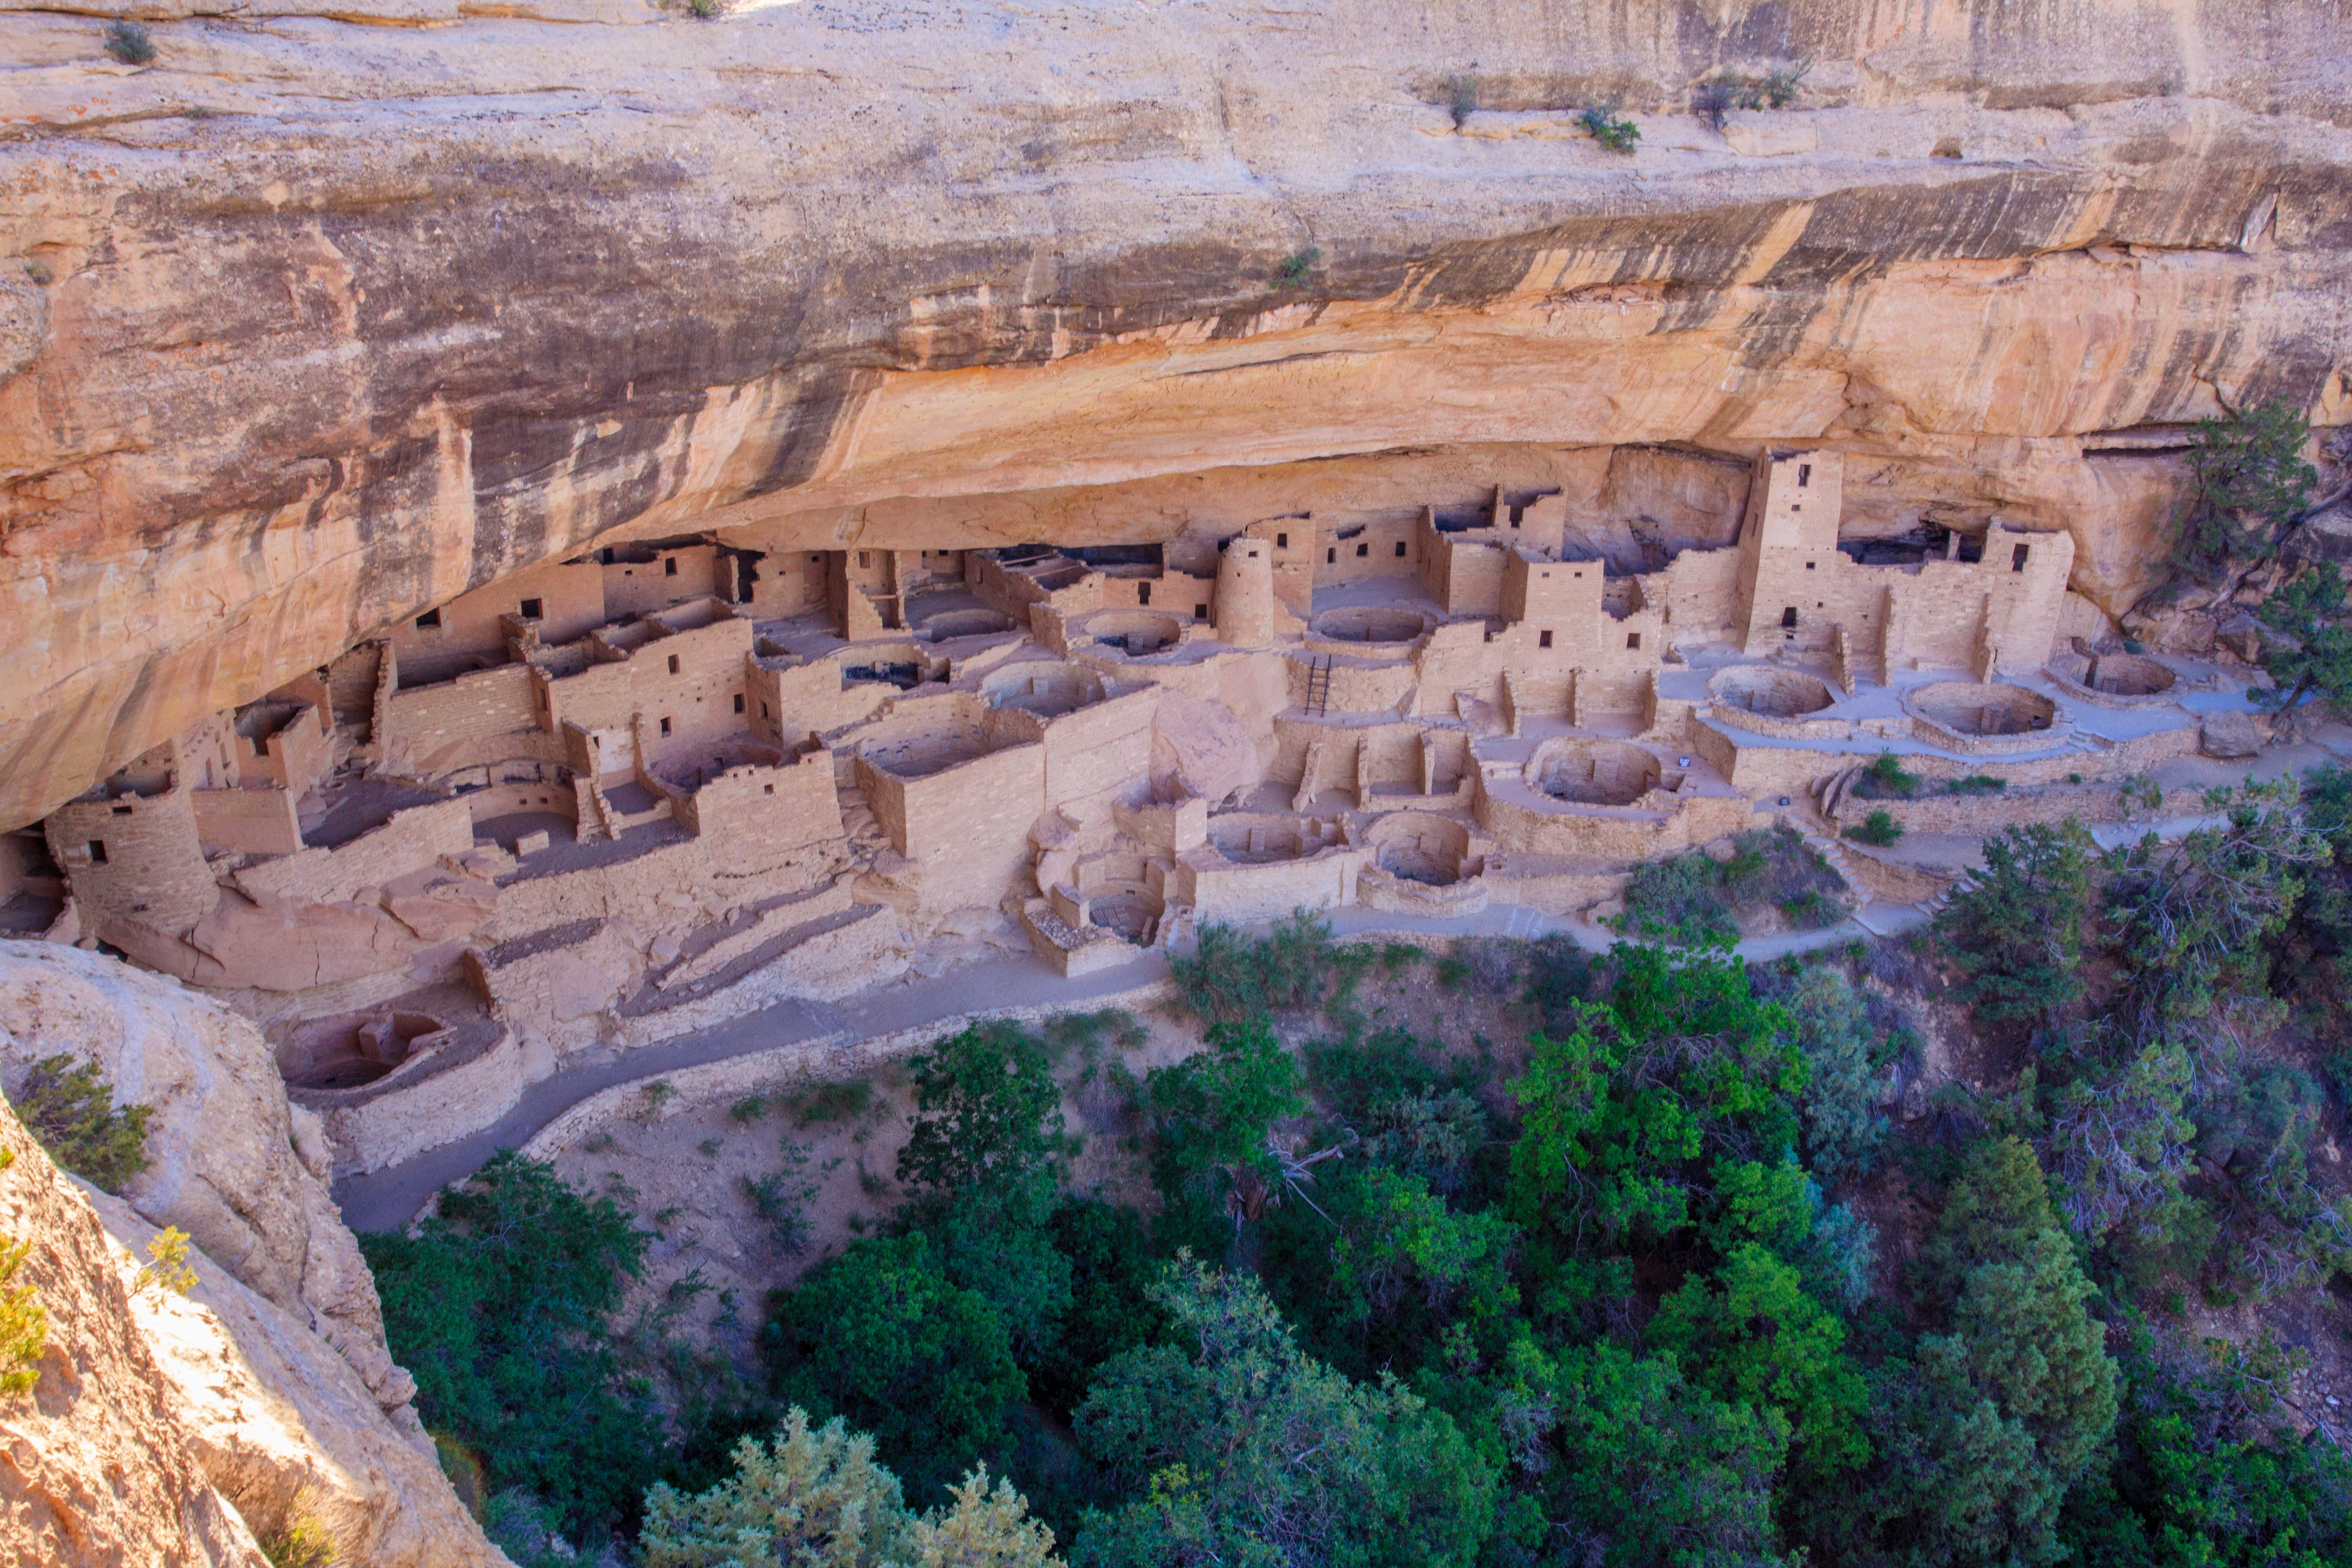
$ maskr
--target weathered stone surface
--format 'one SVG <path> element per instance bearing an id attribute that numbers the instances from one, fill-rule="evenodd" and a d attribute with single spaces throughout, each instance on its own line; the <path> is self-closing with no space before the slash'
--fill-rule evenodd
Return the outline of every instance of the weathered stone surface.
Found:
<path id="1" fill-rule="evenodd" d="M 112 1568 L 131 1563 L 166 1568 L 267 1568 L 267 1562 L 238 1511 L 216 1491 L 197 1458 L 175 1392 L 134 1319 L 116 1254 L 83 1192 L 56 1171 L 5 1104 L 0 1102 L 0 1146 L 15 1157 L 0 1178 L 0 1237 L 32 1245 L 13 1285 L 30 1285 L 47 1320 L 37 1385 L 26 1394 L 0 1397 L 0 1563 L 9 1568 Z"/>
<path id="2" fill-rule="evenodd" d="M 2208 756 L 2224 759 L 2246 758 L 2255 755 L 2260 748 L 2262 737 L 2252 718 L 2243 712 L 2223 711 L 2207 715 L 2200 725 L 2200 750 Z"/>
<path id="3" fill-rule="evenodd" d="M 140 1294 L 131 1307 L 173 1396 L 178 1421 L 206 1478 L 257 1529 L 269 1532 L 300 1513 L 312 1518 L 339 1546 L 338 1561 L 368 1568 L 490 1568 L 507 1559 L 487 1542 L 440 1472 L 429 1446 L 419 1447 L 389 1420 L 355 1371 L 300 1318 L 249 1289 L 200 1252 L 191 1251 L 196 1283 L 184 1299 L 159 1289 Z M 100 1194 L 90 1199 L 120 1251 L 142 1259 L 155 1228 L 120 1201 Z"/>
<path id="4" fill-rule="evenodd" d="M 307 1320 L 314 1316 L 394 1422 L 423 1442 L 409 1400 L 415 1383 L 390 1360 L 372 1278 L 321 1178 L 298 1156 L 285 1092 L 268 1048 L 252 1024 L 218 1003 L 111 959 L 56 944 L 0 942 L 0 1068 L 14 1076 L 25 1063 L 58 1053 L 95 1062 L 121 1101 L 152 1106 L 146 1146 L 151 1165 L 124 1186 L 122 1196 L 143 1218 L 184 1229 L 215 1260 L 262 1297 Z"/>
<path id="5" fill-rule="evenodd" d="M 2275 395 L 2344 417 L 2347 20 L 2324 0 L 2150 11 L 2136 0 L 1889 8 L 1808 0 L 1749 11 L 1565 0 L 1486 10 L 1354 0 L 1267 22 L 1221 0 L 1179 8 L 782 5 L 706 24 L 613 0 L 483 7 L 427 0 L 270 7 L 268 27 L 199 20 L 174 1 L 152 6 L 159 60 L 132 71 L 99 51 L 100 17 L 7 10 L 5 116 L 27 134 L 0 149 L 0 249 L 14 304 L 1 317 L 0 487 L 0 824 L 26 823 L 129 756 L 460 590 L 593 540 L 719 525 L 756 548 L 1152 540 L 1258 504 L 1253 468 L 1480 448 L 1486 482 L 1525 483 L 1569 449 L 1674 443 L 1737 457 L 1792 438 L 1843 447 L 1856 530 L 1898 531 L 1937 509 L 2074 531 L 2078 593 L 2119 617 L 2148 585 L 2147 538 L 2178 479 L 2172 457 L 2085 456 L 2115 433 Z M 1804 107 L 1712 132 L 1681 111 L 1691 82 L 1718 65 L 1813 58 Z M 1645 134 L 1631 159 L 1596 149 L 1569 111 L 1601 96 L 1624 101 Z M 1475 71 L 1483 110 L 1456 135 L 1442 82 Z M 1309 289 L 1275 287 L 1284 258 L 1318 252 Z"/>

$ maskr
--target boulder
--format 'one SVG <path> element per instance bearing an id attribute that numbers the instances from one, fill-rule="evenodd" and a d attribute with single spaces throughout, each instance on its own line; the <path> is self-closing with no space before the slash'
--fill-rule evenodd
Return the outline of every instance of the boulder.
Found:
<path id="1" fill-rule="evenodd" d="M 1238 791 L 1255 787 L 1265 777 L 1256 744 L 1234 710 L 1223 702 L 1193 698 L 1170 689 L 1162 693 L 1154 721 L 1153 768 L 1155 777 L 1171 780 L 1186 793 L 1215 803 Z"/>
<path id="2" fill-rule="evenodd" d="M 2206 756 L 2221 759 L 2242 759 L 2257 755 L 2263 738 L 2252 716 L 2241 711 L 2221 711 L 2207 714 L 2200 726 L 2200 750 Z"/>

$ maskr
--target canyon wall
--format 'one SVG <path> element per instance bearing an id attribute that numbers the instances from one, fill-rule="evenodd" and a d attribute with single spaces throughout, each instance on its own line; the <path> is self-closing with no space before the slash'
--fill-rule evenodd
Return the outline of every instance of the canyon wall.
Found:
<path id="1" fill-rule="evenodd" d="M 275 0 L 221 17 L 183 0 L 122 6 L 151 20 L 158 58 L 133 69 L 101 52 L 101 19 L 0 3 L 0 827 L 31 821 L 142 750 L 469 587 L 593 542 L 709 529 L 757 549 L 1142 542 L 1301 509 L 1378 510 L 1435 500 L 1423 481 L 1565 489 L 1603 548 L 1699 537 L 1738 501 L 1709 477 L 1779 439 L 1842 447 L 1854 526 L 1895 531 L 1929 515 L 2005 516 L 2075 533 L 2074 587 L 2113 617 L 2155 583 L 2183 421 L 2273 396 L 2345 423 L 2352 23 L 2328 0 L 2202 5 L 2167 0 L 1538 0 L 1494 15 L 1391 0 L 1276 10 L 1224 0 L 1119 7 L 869 3 L 746 6 L 711 23 L 622 0 Z M 1796 107 L 1706 126 L 1685 110 L 1696 79 L 1803 58 L 1814 62 Z M 1617 103 L 1643 132 L 1631 157 L 1599 148 L 1572 111 Z M 1458 130 L 1447 110 L 1450 78 L 1471 78 L 1479 107 Z"/>

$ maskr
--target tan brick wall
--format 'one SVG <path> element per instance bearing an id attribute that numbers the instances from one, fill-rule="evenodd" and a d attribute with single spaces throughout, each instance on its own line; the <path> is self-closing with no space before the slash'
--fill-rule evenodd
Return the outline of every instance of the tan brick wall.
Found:
<path id="1" fill-rule="evenodd" d="M 1315 588 L 1380 578 L 1411 578 L 1420 575 L 1420 557 L 1417 546 L 1420 531 L 1419 519 L 1411 517 L 1318 531 L 1311 565 Z"/>
<path id="2" fill-rule="evenodd" d="M 334 848 L 307 848 L 289 856 L 247 866 L 232 875 L 237 888 L 257 900 L 274 899 L 298 902 L 331 903 L 350 900 L 362 888 L 379 887 L 401 876 L 435 866 L 441 856 L 463 854 L 473 847 L 473 814 L 467 799 L 461 796 L 397 812 L 383 826 Z"/>
<path id="3" fill-rule="evenodd" d="M 574 640 L 608 619 L 602 569 L 591 562 L 578 564 L 543 563 L 460 595 L 437 608 L 438 628 L 419 628 L 412 618 L 400 621 L 386 635 L 402 666 L 413 679 L 446 679 L 483 659 L 503 662 L 507 639 L 499 617 L 520 615 L 526 600 L 541 602 L 541 639 L 551 645 Z"/>
<path id="4" fill-rule="evenodd" d="M 618 561 L 601 566 L 604 607 L 600 622 L 648 613 L 693 599 L 718 595 L 720 592 L 720 562 L 715 546 L 700 544 L 659 552 L 648 562 Z M 615 555 L 626 552 L 630 547 L 615 547 Z"/>
<path id="5" fill-rule="evenodd" d="M 398 691 L 391 698 L 387 734 L 378 737 L 384 773 L 430 780 L 467 768 L 537 753 L 532 742 L 517 738 L 541 731 L 534 673 L 528 665 L 514 664 L 457 677 L 452 681 Z"/>
<path id="6" fill-rule="evenodd" d="M 840 839 L 844 831 L 831 755 L 820 751 L 781 766 L 744 766 L 706 783 L 689 797 L 679 818 L 690 830 L 711 837 L 720 856 L 728 860 L 771 860 L 803 847 Z"/>
<path id="7" fill-rule="evenodd" d="M 273 788 L 190 791 L 196 828 L 201 841 L 250 854 L 286 856 L 302 848 L 295 796 L 283 789 Z"/>
<path id="8" fill-rule="evenodd" d="M 156 795 L 67 803 L 45 820 L 43 826 L 52 859 L 65 873 L 86 930 L 98 931 L 109 916 L 129 915 L 167 932 L 184 932 L 212 910 L 220 896 L 215 878 L 204 860 L 190 790 L 173 788 Z M 98 845 L 103 845 L 104 860 L 98 859 Z"/>

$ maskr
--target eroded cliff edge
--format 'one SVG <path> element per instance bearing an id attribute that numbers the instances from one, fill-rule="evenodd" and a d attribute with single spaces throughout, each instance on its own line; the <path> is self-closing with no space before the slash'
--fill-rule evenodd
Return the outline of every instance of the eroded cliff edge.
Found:
<path id="1" fill-rule="evenodd" d="M 528 6 L 541 20 L 421 2 L 204 16 L 152 6 L 158 61 L 136 71 L 107 59 L 93 16 L 11 10 L 0 89 L 0 825 L 27 823 L 133 754 L 465 588 L 595 541 L 718 527 L 762 548 L 1144 540 L 1270 514 L 1340 456 L 1679 444 L 1738 457 L 1772 439 L 1828 442 L 1848 452 L 1853 525 L 1906 526 L 1935 507 L 2074 531 L 2076 590 L 2118 617 L 2149 587 L 2172 479 L 2137 433 L 2273 395 L 2344 422 L 2347 22 L 2320 0 L 2156 12 L 2137 3 L 1710 5 L 1557 0 L 1482 18 L 1377 0 L 1285 13 L 1232 3 L 1107 8 L 803 4 L 738 13 L 713 26 L 628 5 Z M 1710 130 L 1685 112 L 1690 83 L 1722 63 L 1813 58 L 1801 106 Z M 1644 131 L 1630 159 L 1594 146 L 1571 110 L 1618 101 Z M 1473 76 L 1481 110 L 1457 132 L 1444 80 Z M 1304 288 L 1282 287 L 1284 261 L 1313 250 Z"/>

